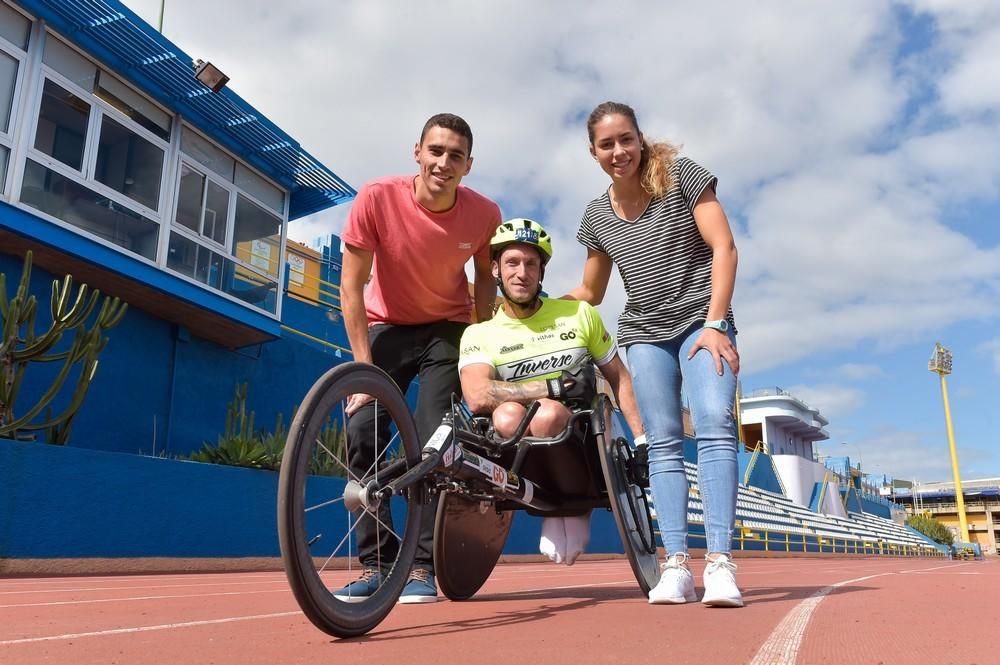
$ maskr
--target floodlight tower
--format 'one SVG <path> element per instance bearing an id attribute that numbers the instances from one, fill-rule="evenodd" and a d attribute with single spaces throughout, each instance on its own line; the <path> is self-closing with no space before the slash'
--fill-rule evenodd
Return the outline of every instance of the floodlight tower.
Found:
<path id="1" fill-rule="evenodd" d="M 960 525 L 961 535 L 963 542 L 970 542 L 958 461 L 954 437 L 945 376 L 951 373 L 952 367 L 952 353 L 937 342 L 933 354 L 928 364 L 928 370 L 938 374 L 940 379 L 953 474 L 957 507 Z"/>

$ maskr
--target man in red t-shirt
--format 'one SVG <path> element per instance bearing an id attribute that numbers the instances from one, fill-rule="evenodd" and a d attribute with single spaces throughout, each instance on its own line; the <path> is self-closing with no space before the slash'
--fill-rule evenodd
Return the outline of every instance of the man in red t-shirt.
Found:
<path id="1" fill-rule="evenodd" d="M 472 167 L 472 131 L 463 119 L 451 114 L 436 114 L 426 122 L 414 151 L 419 174 L 378 179 L 361 187 L 341 236 L 345 244 L 341 283 L 341 301 L 347 334 L 355 360 L 374 364 L 387 372 L 404 392 L 415 377 L 420 377 L 415 420 L 421 442 L 430 438 L 461 385 L 457 368 L 460 338 L 469 321 L 473 304 L 468 293 L 465 265 L 472 257 L 475 269 L 475 307 L 479 321 L 491 318 L 496 291 L 490 263 L 490 241 L 501 220 L 499 207 L 487 198 L 459 184 Z M 361 578 L 334 593 L 339 600 L 360 601 L 374 593 L 397 556 L 398 542 L 390 530 L 392 523 L 387 501 L 382 503 L 377 521 L 367 514 L 358 520 L 357 533 L 359 555 L 364 571 Z M 383 451 L 390 438 L 386 418 L 376 419 L 375 406 L 363 395 L 353 395 L 348 402 L 348 451 L 352 472 L 363 476 L 376 461 L 376 450 Z M 412 572 L 399 601 L 405 603 L 432 602 L 437 599 L 432 557 L 434 509 L 427 508 Z M 377 421 L 380 425 L 377 449 L 374 433 Z"/>

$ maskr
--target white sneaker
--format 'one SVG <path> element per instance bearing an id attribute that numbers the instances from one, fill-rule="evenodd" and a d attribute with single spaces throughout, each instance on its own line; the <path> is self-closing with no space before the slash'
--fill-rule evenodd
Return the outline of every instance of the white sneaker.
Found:
<path id="1" fill-rule="evenodd" d="M 705 591 L 701 602 L 706 605 L 716 607 L 744 607 L 741 593 L 736 584 L 735 577 L 736 566 L 727 554 L 721 554 L 714 561 L 710 561 L 705 570 L 703 579 Z"/>
<path id="2" fill-rule="evenodd" d="M 648 599 L 649 604 L 681 604 L 698 600 L 694 588 L 693 576 L 687 566 L 688 555 L 684 553 L 677 553 L 669 557 L 666 563 L 661 564 L 661 574 L 658 584 L 649 592 Z"/>

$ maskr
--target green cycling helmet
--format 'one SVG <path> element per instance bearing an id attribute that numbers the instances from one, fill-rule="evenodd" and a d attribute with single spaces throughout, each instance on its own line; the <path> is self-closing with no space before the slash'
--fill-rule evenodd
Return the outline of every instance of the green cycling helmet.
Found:
<path id="1" fill-rule="evenodd" d="M 524 218 L 516 218 L 501 223 L 491 241 L 492 256 L 496 258 L 507 245 L 514 243 L 523 243 L 533 245 L 537 247 L 542 257 L 542 265 L 546 264 L 551 258 L 553 253 L 551 237 L 540 224 L 532 220 Z"/>

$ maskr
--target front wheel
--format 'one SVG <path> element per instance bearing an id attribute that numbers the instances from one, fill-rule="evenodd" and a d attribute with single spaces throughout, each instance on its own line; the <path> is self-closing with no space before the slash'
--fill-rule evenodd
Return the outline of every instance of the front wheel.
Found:
<path id="1" fill-rule="evenodd" d="M 659 567 L 654 529 L 645 490 L 634 482 L 628 471 L 631 461 L 631 450 L 623 438 L 613 438 L 610 429 L 610 414 L 606 414 L 607 430 L 597 436 L 600 458 L 610 506 L 623 543 L 624 551 L 643 594 L 647 595 L 659 580 Z"/>
<path id="2" fill-rule="evenodd" d="M 283 563 L 294 596 L 310 621 L 324 632 L 339 637 L 352 637 L 368 632 L 384 619 L 396 602 L 408 578 L 418 542 L 422 511 L 419 488 L 411 490 L 405 498 L 378 500 L 367 494 L 373 483 L 387 481 L 385 474 L 390 467 L 394 477 L 416 464 L 421 457 L 414 419 L 399 388 L 387 374 L 373 365 L 352 362 L 340 365 L 325 373 L 310 390 L 292 422 L 284 450 L 278 486 L 278 532 Z M 345 410 L 350 395 L 368 395 L 371 401 L 349 418 Z M 368 577 L 368 584 L 347 586 L 360 577 Z"/>

